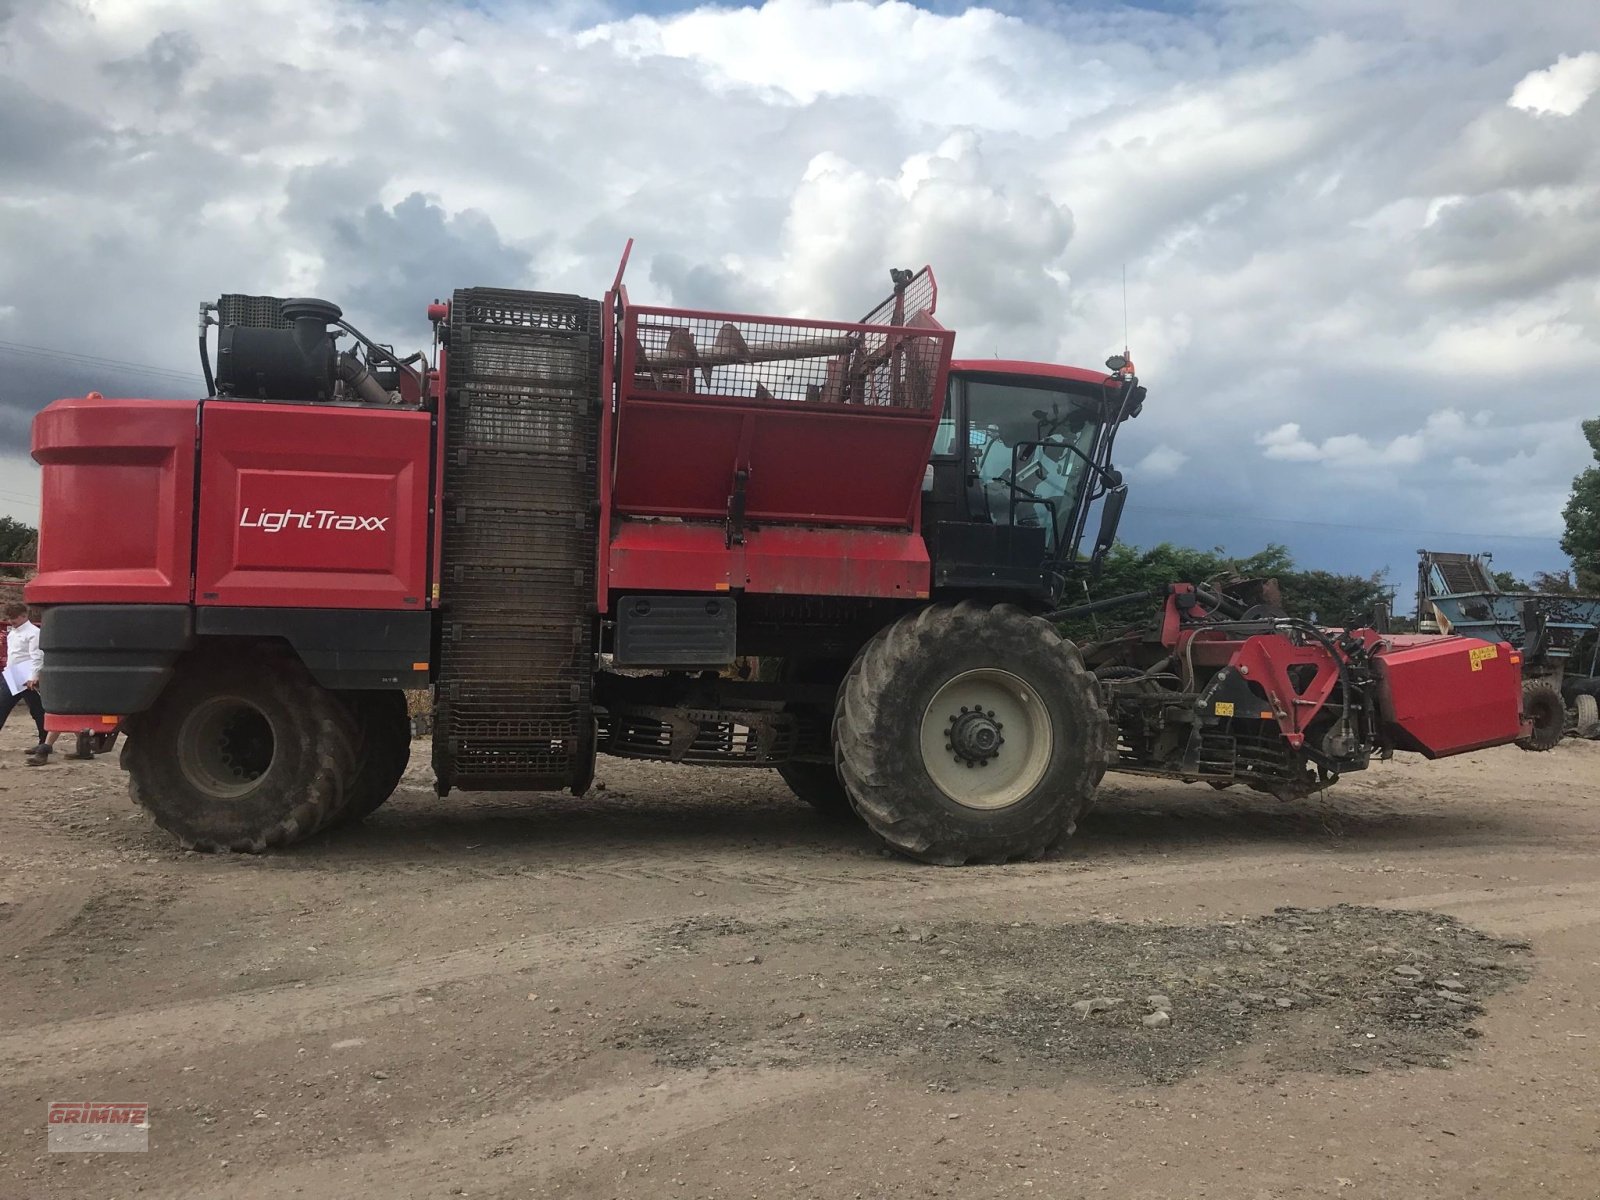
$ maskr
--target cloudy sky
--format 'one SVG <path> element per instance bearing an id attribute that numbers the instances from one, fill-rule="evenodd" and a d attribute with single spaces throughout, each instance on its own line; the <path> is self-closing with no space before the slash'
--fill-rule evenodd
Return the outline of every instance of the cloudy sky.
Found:
<path id="1" fill-rule="evenodd" d="M 1600 408 L 1600 24 L 1592 0 L 1154 0 L 1144 3 L 774 1 L 747 7 L 672 3 L 355 0 L 0 0 L 0 512 L 36 517 L 37 474 L 25 455 L 30 415 L 58 394 L 196 395 L 195 304 L 226 290 L 327 296 L 368 332 L 410 349 L 426 345 L 425 302 L 466 284 L 603 292 L 626 236 L 639 240 L 629 278 L 635 299 L 854 318 L 885 292 L 888 266 L 933 262 L 959 352 L 1094 364 L 1123 345 L 1125 270 L 1128 338 L 1151 399 L 1119 445 L 1134 490 L 1124 531 L 1137 543 L 1169 540 L 1245 553 L 1279 540 L 1306 565 L 1390 573 L 1405 588 L 1418 547 L 1495 550 L 1497 564 L 1524 572 L 1565 565 L 1556 544 L 1569 479 L 1587 460 L 1577 423 Z"/>

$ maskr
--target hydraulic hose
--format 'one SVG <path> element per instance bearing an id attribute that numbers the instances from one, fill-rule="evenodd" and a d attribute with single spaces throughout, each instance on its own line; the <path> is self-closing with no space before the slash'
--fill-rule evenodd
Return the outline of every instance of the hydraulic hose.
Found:
<path id="1" fill-rule="evenodd" d="M 199 332 L 198 336 L 199 352 L 203 374 L 206 383 L 208 397 L 214 397 L 217 393 L 208 351 L 207 339 L 208 317 L 210 306 L 202 301 L 199 312 Z"/>

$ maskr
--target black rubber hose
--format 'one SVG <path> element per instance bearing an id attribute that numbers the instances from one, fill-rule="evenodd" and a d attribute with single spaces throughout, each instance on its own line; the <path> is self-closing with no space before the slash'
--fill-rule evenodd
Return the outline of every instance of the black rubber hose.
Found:
<path id="1" fill-rule="evenodd" d="M 1056 610 L 1043 614 L 1046 620 L 1066 620 L 1149 599 L 1153 595 L 1149 590 L 1119 595 L 1101 600 L 1089 602 Z"/>
<path id="2" fill-rule="evenodd" d="M 209 359 L 207 339 L 203 328 L 199 337 L 199 350 L 203 373 L 207 389 L 207 397 L 213 397 L 217 394 L 211 365 Z"/>

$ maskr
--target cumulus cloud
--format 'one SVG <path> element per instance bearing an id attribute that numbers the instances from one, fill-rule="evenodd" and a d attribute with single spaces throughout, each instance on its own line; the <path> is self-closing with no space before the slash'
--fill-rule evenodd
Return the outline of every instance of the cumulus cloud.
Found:
<path id="1" fill-rule="evenodd" d="M 1148 479 L 1163 479 L 1175 476 L 1189 459 L 1188 455 L 1164 443 L 1155 445 L 1137 464 L 1133 473 L 1136 477 Z"/>
<path id="2" fill-rule="evenodd" d="M 585 0 L 536 5 L 401 1 L 56 0 L 0 6 L 0 342 L 193 373 L 193 304 L 226 290 L 327 294 L 373 335 L 407 349 L 427 343 L 421 305 L 455 287 L 487 283 L 599 294 L 627 236 L 638 238 L 629 285 L 638 300 L 855 318 L 884 294 L 887 268 L 933 262 L 959 352 L 1095 364 L 1128 341 L 1151 397 L 1122 438 L 1139 536 L 1255 546 L 1273 536 L 1322 565 L 1371 570 L 1366 554 L 1399 563 L 1442 512 L 1474 512 L 1474 531 L 1523 535 L 1528 569 L 1552 565 L 1566 484 L 1588 457 L 1575 423 L 1594 414 L 1600 340 L 1600 53 L 1590 5 L 1537 0 L 1512 8 L 1453 0 L 1277 5 L 1235 0 L 1188 6 L 796 0 L 678 6 Z M 31 412 L 67 391 L 183 391 L 184 380 L 0 348 L 0 455 L 20 452 Z M 1195 489 L 1229 498 L 1179 528 L 1153 516 L 1185 509 Z M 1396 528 L 1394 545 L 1329 533 L 1338 523 Z M 1266 523 L 1290 494 L 1319 527 Z M 33 483 L 9 470 L 0 508 Z"/>
<path id="3" fill-rule="evenodd" d="M 1600 86 L 1600 52 L 1591 51 L 1573 56 L 1563 54 L 1549 67 L 1531 72 L 1518 82 L 1507 101 L 1509 106 L 1536 113 L 1570 116 L 1583 106 Z"/>

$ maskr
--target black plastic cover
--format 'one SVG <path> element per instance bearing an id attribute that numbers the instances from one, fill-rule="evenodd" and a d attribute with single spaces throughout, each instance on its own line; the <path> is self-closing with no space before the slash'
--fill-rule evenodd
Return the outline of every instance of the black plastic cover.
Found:
<path id="1" fill-rule="evenodd" d="M 733 598 L 684 595 L 623 596 L 617 604 L 613 660 L 620 667 L 719 667 L 731 664 L 736 656 L 737 628 L 737 606 Z"/>
<path id="2" fill-rule="evenodd" d="M 70 605 L 46 609 L 42 620 L 40 645 L 45 657 L 39 689 L 47 711 L 62 714 L 127 714 L 144 711 L 152 704 L 171 677 L 177 656 L 194 643 L 191 608 L 181 605 Z"/>

